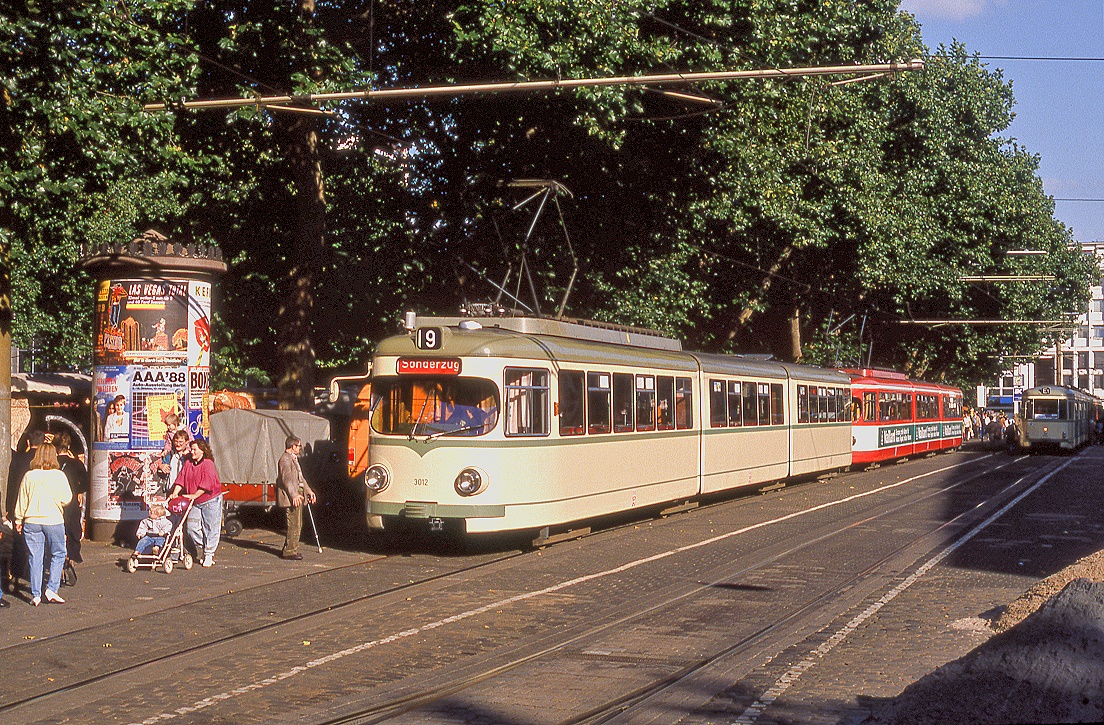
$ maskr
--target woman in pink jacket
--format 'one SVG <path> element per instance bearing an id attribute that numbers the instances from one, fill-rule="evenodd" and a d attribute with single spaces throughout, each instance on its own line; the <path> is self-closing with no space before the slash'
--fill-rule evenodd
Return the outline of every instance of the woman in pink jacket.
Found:
<path id="1" fill-rule="evenodd" d="M 222 487 L 215 467 L 211 449 L 208 441 L 197 439 L 190 443 L 190 459 L 185 461 L 174 484 L 170 498 L 179 495 L 193 499 L 193 505 L 186 524 L 186 530 L 198 553 L 202 553 L 202 567 L 213 566 L 213 557 L 219 543 L 222 523 Z"/>

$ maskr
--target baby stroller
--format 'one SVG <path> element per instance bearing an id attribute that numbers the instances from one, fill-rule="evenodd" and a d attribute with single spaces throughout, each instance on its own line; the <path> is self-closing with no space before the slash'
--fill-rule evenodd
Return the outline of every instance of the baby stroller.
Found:
<path id="1" fill-rule="evenodd" d="M 184 536 L 185 522 L 195 500 L 179 497 L 168 502 L 167 506 L 173 526 L 172 531 L 160 549 L 155 548 L 151 554 L 141 555 L 133 555 L 126 560 L 125 568 L 130 574 L 140 569 L 160 569 L 166 574 L 170 573 L 177 564 L 189 571 L 193 566 L 194 558 L 184 545 Z"/>

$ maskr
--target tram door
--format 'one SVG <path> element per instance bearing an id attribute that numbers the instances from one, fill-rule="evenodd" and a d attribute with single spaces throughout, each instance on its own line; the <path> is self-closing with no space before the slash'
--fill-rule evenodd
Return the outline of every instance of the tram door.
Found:
<path id="1" fill-rule="evenodd" d="M 369 464 L 369 442 L 371 395 L 372 385 L 369 383 L 362 386 L 357 394 L 349 424 L 348 443 L 348 470 L 350 479 L 364 472 Z"/>

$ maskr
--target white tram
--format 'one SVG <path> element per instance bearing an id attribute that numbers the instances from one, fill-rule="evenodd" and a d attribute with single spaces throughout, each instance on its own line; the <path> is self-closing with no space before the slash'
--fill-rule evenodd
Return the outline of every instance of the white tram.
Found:
<path id="1" fill-rule="evenodd" d="M 1052 449 L 1074 450 L 1091 442 L 1094 434 L 1094 426 L 1098 415 L 1099 403 L 1095 397 L 1078 389 L 1056 385 L 1043 385 L 1024 391 L 1022 401 L 1022 416 L 1019 422 L 1021 447 L 1027 450 Z"/>
<path id="2" fill-rule="evenodd" d="M 381 341 L 372 362 L 369 465 L 364 474 L 369 526 L 387 529 L 404 521 L 474 533 L 559 527 L 582 520 L 796 476 L 843 468 L 851 464 L 850 378 L 841 372 L 749 358 L 683 352 L 680 343 L 652 332 L 593 323 L 524 317 L 496 318 L 421 318 L 408 320 L 408 333 Z"/>

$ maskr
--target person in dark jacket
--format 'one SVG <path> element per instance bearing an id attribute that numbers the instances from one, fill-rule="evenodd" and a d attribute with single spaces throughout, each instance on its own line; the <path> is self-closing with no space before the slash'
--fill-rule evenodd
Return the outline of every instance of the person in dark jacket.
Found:
<path id="1" fill-rule="evenodd" d="M 81 551 L 81 541 L 83 537 L 82 521 L 86 495 L 89 490 L 88 472 L 85 466 L 71 451 L 71 437 L 68 432 L 62 431 L 54 435 L 53 441 L 58 451 L 58 461 L 69 482 L 73 497 L 64 510 L 67 553 L 63 583 L 72 586 L 75 582 L 75 564 L 83 562 Z"/>

